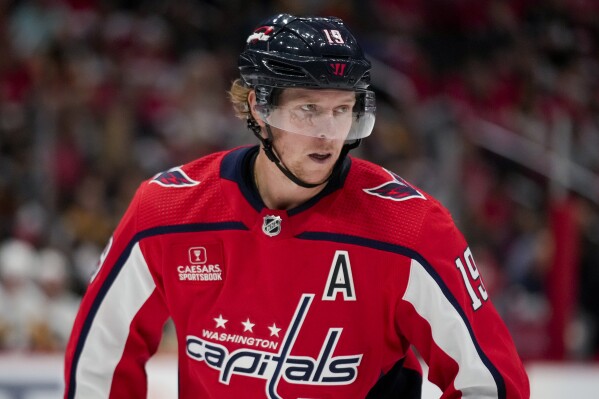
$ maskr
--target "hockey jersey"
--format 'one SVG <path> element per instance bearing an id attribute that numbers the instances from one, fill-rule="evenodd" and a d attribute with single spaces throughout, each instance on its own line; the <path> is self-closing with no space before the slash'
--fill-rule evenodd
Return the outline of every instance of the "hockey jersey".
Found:
<path id="1" fill-rule="evenodd" d="M 84 296 L 65 356 L 65 398 L 146 398 L 145 363 L 157 348 L 166 319 L 172 317 L 178 341 L 179 393 L 180 399 L 217 398 L 320 398 L 364 399 L 379 380 L 405 358 L 413 344 L 429 366 L 429 379 L 443 391 L 443 398 L 529 398 L 528 380 L 509 333 L 493 307 L 467 243 L 439 202 L 393 173 L 366 161 L 347 157 L 342 171 L 318 196 L 291 210 L 266 209 L 250 177 L 251 163 L 259 147 L 245 147 L 214 154 L 159 174 L 142 183 L 102 256 L 99 268 Z"/>

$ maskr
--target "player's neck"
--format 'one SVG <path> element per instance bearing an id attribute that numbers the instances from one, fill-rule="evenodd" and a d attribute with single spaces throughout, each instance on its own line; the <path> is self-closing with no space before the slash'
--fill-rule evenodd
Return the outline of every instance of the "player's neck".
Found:
<path id="1" fill-rule="evenodd" d="M 291 209 L 307 201 L 319 193 L 326 185 L 326 184 L 313 188 L 304 188 L 299 186 L 287 178 L 266 156 L 261 150 L 255 160 L 253 177 L 256 186 L 264 204 L 270 209 L 281 209 L 279 210 Z"/>

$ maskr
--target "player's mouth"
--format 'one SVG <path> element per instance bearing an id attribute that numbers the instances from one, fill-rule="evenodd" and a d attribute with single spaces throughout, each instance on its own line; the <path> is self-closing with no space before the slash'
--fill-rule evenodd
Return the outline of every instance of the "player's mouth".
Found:
<path id="1" fill-rule="evenodd" d="M 329 153 L 312 153 L 308 155 L 312 160 L 318 163 L 325 163 L 329 161 L 333 154 Z"/>

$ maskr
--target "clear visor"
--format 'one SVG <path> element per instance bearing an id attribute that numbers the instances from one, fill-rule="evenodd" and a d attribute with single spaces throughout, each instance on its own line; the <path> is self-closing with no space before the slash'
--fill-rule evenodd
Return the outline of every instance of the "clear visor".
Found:
<path id="1" fill-rule="evenodd" d="M 332 139 L 353 140 L 365 138 L 371 134 L 375 120 L 375 100 L 374 93 L 370 91 L 357 92 L 330 90 L 285 89 L 279 98 L 281 105 L 273 106 L 255 106 L 261 120 L 273 127 L 288 132 L 313 137 Z"/>

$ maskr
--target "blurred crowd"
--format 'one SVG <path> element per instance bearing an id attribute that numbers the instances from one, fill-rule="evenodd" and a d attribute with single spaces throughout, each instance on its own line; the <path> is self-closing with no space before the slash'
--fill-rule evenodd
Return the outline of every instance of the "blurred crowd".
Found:
<path id="1" fill-rule="evenodd" d="M 524 360 L 551 358 L 551 341 L 547 336 L 556 310 L 551 298 L 550 273 L 563 269 L 556 254 L 562 250 L 559 223 L 551 216 L 558 208 L 569 216 L 574 234 L 569 234 L 568 269 L 575 279 L 565 280 L 575 297 L 562 332 L 566 359 L 599 360 L 599 166 L 599 2 L 592 0 L 395 0 L 357 1 L 325 0 L 297 2 L 288 0 L 204 1 L 0 0 L 0 351 L 63 351 L 79 301 L 102 251 L 140 182 L 163 170 L 215 151 L 255 142 L 250 132 L 234 117 L 225 92 L 237 74 L 236 62 L 247 35 L 263 17 L 281 11 L 304 15 L 335 15 L 343 18 L 357 36 L 374 64 L 373 79 L 378 105 L 376 129 L 355 154 L 385 166 L 439 198 L 449 208 L 469 242 L 493 300 L 511 331 Z M 560 167 L 574 163 L 588 179 L 574 182 Z"/>

